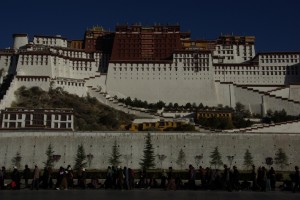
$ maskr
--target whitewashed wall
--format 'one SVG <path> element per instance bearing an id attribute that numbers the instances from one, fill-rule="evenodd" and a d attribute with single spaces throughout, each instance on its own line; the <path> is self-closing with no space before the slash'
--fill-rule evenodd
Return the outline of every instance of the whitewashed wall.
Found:
<path id="1" fill-rule="evenodd" d="M 61 155 L 61 159 L 55 165 L 56 169 L 60 166 L 74 165 L 74 158 L 79 144 L 83 144 L 86 154 L 92 154 L 94 157 L 89 168 L 106 169 L 109 164 L 108 161 L 112 152 L 112 146 L 115 140 L 116 140 L 122 155 L 121 159 L 122 163 L 121 166 L 126 165 L 133 168 L 140 168 L 139 163 L 143 155 L 144 146 L 146 133 L 109 132 L 24 132 L 0 132 L 0 165 L 8 168 L 12 168 L 12 159 L 19 151 L 22 157 L 21 166 L 27 164 L 31 167 L 36 164 L 42 167 L 46 159 L 45 153 L 49 144 L 53 144 L 55 154 Z M 167 156 L 162 165 L 163 169 L 171 166 L 178 170 L 180 167 L 176 163 L 180 149 L 184 150 L 186 157 L 186 161 L 185 170 L 190 163 L 196 166 L 194 156 L 203 154 L 203 160 L 199 163 L 204 167 L 209 166 L 211 152 L 218 146 L 223 162 L 228 164 L 227 156 L 234 156 L 233 164 L 238 166 L 240 169 L 243 168 L 243 157 L 247 148 L 251 152 L 256 166 L 266 166 L 265 161 L 265 157 L 275 157 L 275 152 L 281 147 L 289 158 L 289 165 L 286 169 L 292 170 L 295 165 L 300 165 L 298 157 L 300 149 L 300 134 L 294 134 L 266 133 L 263 134 L 247 133 L 222 133 L 218 134 L 206 133 L 151 133 L 151 136 L 154 149 L 154 154 L 163 154 Z M 156 167 L 160 168 L 159 162 L 156 157 Z M 129 159 L 124 158 L 125 154 Z M 274 166 L 276 170 L 279 167 Z"/>

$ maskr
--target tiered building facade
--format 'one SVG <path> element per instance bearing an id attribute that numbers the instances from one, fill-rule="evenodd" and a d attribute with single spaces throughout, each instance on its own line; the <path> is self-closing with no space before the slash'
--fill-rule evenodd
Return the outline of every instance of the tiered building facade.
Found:
<path id="1" fill-rule="evenodd" d="M 167 103 L 176 103 L 180 104 L 193 103 L 214 106 L 221 104 L 234 107 L 237 102 L 244 104 L 251 112 L 264 114 L 269 109 L 273 110 L 284 109 L 290 114 L 299 116 L 300 102 L 299 68 L 300 62 L 300 52 L 268 52 L 255 54 L 255 36 L 243 36 L 223 35 L 214 40 L 191 40 L 189 32 L 183 32 L 178 25 L 167 26 L 157 25 L 147 27 L 136 24 L 131 26 L 125 25 L 117 25 L 115 32 L 107 31 L 101 27 L 97 27 L 87 30 L 82 40 L 68 40 L 61 36 L 34 36 L 30 42 L 27 34 L 13 34 L 14 44 L 11 49 L 4 49 L 0 51 L 1 85 L 10 85 L 2 92 L 1 109 L 9 107 L 14 98 L 14 91 L 21 86 L 38 86 L 45 90 L 51 87 L 60 87 L 69 92 L 81 96 L 92 95 L 102 102 L 107 104 L 107 97 L 125 98 L 129 97 L 154 102 L 161 100 Z M 12 80 L 3 78 L 8 75 L 13 76 Z"/>

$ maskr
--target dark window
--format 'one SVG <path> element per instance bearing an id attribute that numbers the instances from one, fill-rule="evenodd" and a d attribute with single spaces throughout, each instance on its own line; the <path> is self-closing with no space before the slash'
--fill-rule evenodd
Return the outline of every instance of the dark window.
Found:
<path id="1" fill-rule="evenodd" d="M 16 120 L 16 114 L 10 114 L 10 120 Z"/>
<path id="2" fill-rule="evenodd" d="M 60 126 L 60 128 L 66 128 L 66 123 L 61 123 Z"/>

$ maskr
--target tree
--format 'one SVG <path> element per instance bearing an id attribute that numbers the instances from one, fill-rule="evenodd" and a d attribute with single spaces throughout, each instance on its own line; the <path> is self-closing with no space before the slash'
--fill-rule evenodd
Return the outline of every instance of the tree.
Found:
<path id="1" fill-rule="evenodd" d="M 245 110 L 245 106 L 239 102 L 237 102 L 235 107 L 235 111 L 239 113 L 243 113 Z"/>
<path id="2" fill-rule="evenodd" d="M 144 154 L 142 159 L 141 160 L 140 164 L 141 168 L 149 169 L 150 168 L 154 168 L 155 166 L 155 162 L 154 164 L 155 159 L 153 147 L 151 139 L 151 136 L 149 132 L 146 137 L 145 146 L 143 152 Z"/>
<path id="3" fill-rule="evenodd" d="M 162 154 L 157 154 L 157 156 L 160 162 L 160 166 L 162 170 L 162 166 L 163 162 L 167 157 L 166 155 Z"/>
<path id="4" fill-rule="evenodd" d="M 281 170 L 283 170 L 285 166 L 289 165 L 288 164 L 288 157 L 285 152 L 284 152 L 282 148 L 279 148 L 277 152 L 275 154 L 275 164 L 280 166 Z"/>
<path id="5" fill-rule="evenodd" d="M 210 164 L 215 166 L 215 169 L 220 166 L 223 165 L 222 158 L 221 154 L 219 153 L 218 146 L 216 147 L 215 148 L 213 152 L 212 151 L 210 157 L 211 159 Z"/>
<path id="6" fill-rule="evenodd" d="M 54 166 L 54 161 L 53 157 L 54 153 L 52 144 L 50 143 L 48 146 L 48 147 L 45 154 L 46 154 L 47 158 L 46 162 L 44 162 L 45 168 L 50 168 L 48 167 L 53 168 Z"/>
<path id="7" fill-rule="evenodd" d="M 178 157 L 176 163 L 180 166 L 181 170 L 186 163 L 186 156 L 182 148 L 181 148 L 179 152 Z"/>
<path id="8" fill-rule="evenodd" d="M 250 168 L 253 164 L 253 159 L 252 155 L 249 150 L 250 149 L 247 149 L 244 155 L 244 161 L 243 165 L 248 169 L 250 169 Z"/>
<path id="9" fill-rule="evenodd" d="M 186 109 L 190 109 L 192 106 L 192 104 L 190 103 L 186 103 L 185 107 Z"/>
<path id="10" fill-rule="evenodd" d="M 77 153 L 75 158 L 75 162 L 74 169 L 79 170 L 84 167 L 86 167 L 87 163 L 86 160 L 87 156 L 86 156 L 84 148 L 82 144 L 80 144 L 79 146 L 78 144 Z"/>
<path id="11" fill-rule="evenodd" d="M 18 168 L 22 167 L 21 166 L 21 162 L 22 158 L 19 152 L 16 152 L 15 158 L 14 156 L 12 159 L 12 165 L 17 167 Z"/>
<path id="12" fill-rule="evenodd" d="M 160 102 L 159 100 L 156 104 L 158 109 L 163 109 L 161 108 L 165 107 L 165 103 L 164 102 L 160 100 Z"/>
<path id="13" fill-rule="evenodd" d="M 114 144 L 112 147 L 112 152 L 111 156 L 109 160 L 109 163 L 113 166 L 118 166 L 120 163 L 121 165 L 121 163 L 120 159 L 121 155 L 119 151 L 119 145 L 118 147 L 117 142 L 115 139 Z"/>

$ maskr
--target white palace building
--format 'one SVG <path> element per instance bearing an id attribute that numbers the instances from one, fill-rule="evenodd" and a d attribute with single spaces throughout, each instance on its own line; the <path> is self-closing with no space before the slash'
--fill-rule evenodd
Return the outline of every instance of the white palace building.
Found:
<path id="1" fill-rule="evenodd" d="M 289 115 L 299 115 L 300 111 L 300 52 L 277 52 L 255 53 L 254 43 L 255 39 L 253 36 L 221 36 L 213 41 L 191 40 L 188 33 L 180 32 L 179 27 L 161 26 L 143 27 L 139 25 L 129 27 L 117 26 L 116 31 L 112 33 L 104 32 L 102 28 L 97 27 L 91 30 L 79 47 L 75 48 L 72 42 L 61 36 L 34 36 L 30 42 L 27 34 L 13 34 L 14 42 L 12 49 L 0 49 L 0 82 L 9 86 L 2 91 L 0 109 L 8 108 L 15 99 L 14 92 L 21 86 L 31 87 L 38 86 L 47 91 L 51 87 L 62 87 L 65 91 L 81 96 L 92 95 L 103 103 L 110 105 L 106 98 L 111 97 L 125 98 L 129 97 L 154 102 L 161 100 L 166 103 L 176 103 L 180 104 L 193 103 L 214 106 L 220 104 L 234 107 L 237 102 L 241 102 L 253 113 L 265 114 L 268 109 L 275 111 L 285 109 Z M 112 38 L 111 48 L 107 51 L 97 49 L 91 50 L 91 45 L 98 45 L 90 40 L 93 36 L 103 38 L 104 42 Z"/>

